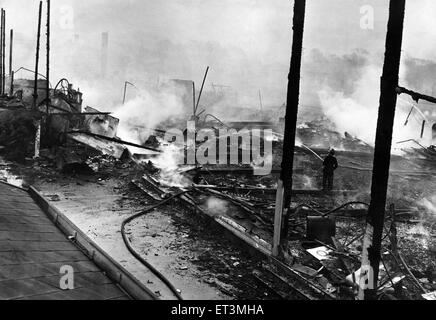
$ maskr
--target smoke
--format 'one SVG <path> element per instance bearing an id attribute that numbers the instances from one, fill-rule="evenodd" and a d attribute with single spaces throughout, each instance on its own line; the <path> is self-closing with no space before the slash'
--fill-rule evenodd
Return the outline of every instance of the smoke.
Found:
<path id="1" fill-rule="evenodd" d="M 118 131 L 118 136 L 123 139 L 132 141 L 138 143 L 144 143 L 148 136 L 149 130 L 154 128 L 160 123 L 168 119 L 182 115 L 184 110 L 184 105 L 182 99 L 183 88 L 173 84 L 171 85 L 166 85 L 158 89 L 150 89 L 148 90 L 142 89 L 138 91 L 137 96 L 130 100 L 126 101 L 126 103 L 115 108 L 113 116 L 121 119 Z"/>
<path id="2" fill-rule="evenodd" d="M 322 108 L 326 116 L 336 125 L 336 129 L 341 132 L 347 132 L 367 142 L 373 143 L 377 117 L 377 95 L 379 91 L 377 88 L 377 82 L 373 81 L 378 78 L 376 76 L 378 69 L 367 67 L 359 80 L 353 84 L 354 88 L 353 93 L 347 96 L 344 92 L 335 90 L 327 85 L 319 92 L 319 96 Z"/>
<path id="3" fill-rule="evenodd" d="M 425 198 L 417 202 L 418 205 L 426 209 L 428 212 L 434 214 L 432 215 L 436 215 L 436 195 L 435 195 L 430 198 Z"/>
<path id="4" fill-rule="evenodd" d="M 221 215 L 225 214 L 228 210 L 228 202 L 227 202 L 224 200 L 223 200 L 212 196 L 208 198 L 206 204 L 208 211 L 217 215 Z"/>
<path id="5" fill-rule="evenodd" d="M 184 154 L 179 147 L 172 144 L 168 145 L 162 145 L 161 150 L 163 151 L 157 157 L 152 159 L 153 165 L 160 169 L 159 178 L 159 182 L 163 185 L 169 187 L 177 187 L 182 188 L 187 187 L 191 183 L 189 179 L 182 175 L 179 170 L 179 166 L 183 161 Z"/>
<path id="6" fill-rule="evenodd" d="M 357 67 L 358 78 L 352 75 L 346 80 L 350 84 L 344 87 L 345 89 L 336 88 L 329 83 L 325 83 L 323 87 L 318 93 L 322 109 L 324 113 L 334 124 L 339 132 L 346 132 L 372 145 L 374 144 L 378 113 L 380 93 L 380 84 L 381 66 L 372 63 L 363 65 Z M 432 139 L 431 134 L 431 123 L 427 122 L 423 137 L 421 138 L 422 123 L 426 118 L 418 111 L 415 108 L 409 116 L 410 109 L 416 104 L 408 97 L 404 96 L 400 96 L 398 100 L 393 132 L 393 148 L 398 147 L 397 143 L 411 139 L 417 140 L 424 144 L 430 144 Z M 407 68 L 403 68 L 402 73 L 407 75 Z M 346 88 L 352 88 L 347 93 Z M 353 63 L 353 68 L 356 67 Z"/>
<path id="7" fill-rule="evenodd" d="M 264 106 L 282 105 L 285 95 L 291 34 L 290 17 L 293 5 L 286 0 L 277 0 L 272 4 L 266 1 L 248 0 L 212 0 L 206 1 L 188 0 L 155 1 L 149 0 L 94 0 L 86 1 L 58 0 L 52 2 L 51 59 L 51 78 L 54 83 L 61 78 L 67 78 L 83 91 L 85 104 L 109 112 L 120 103 L 124 81 L 137 82 L 145 80 L 156 83 L 160 77 L 194 80 L 199 88 L 207 65 L 211 67 L 204 91 L 213 91 L 211 83 L 231 86 L 240 95 L 237 103 L 243 106 L 258 106 L 258 90 L 262 89 Z M 34 70 L 38 5 L 38 0 L 0 0 L 0 5 L 7 10 L 7 27 L 15 30 L 14 70 L 21 66 Z M 104 31 L 109 33 L 107 76 L 103 79 L 101 69 L 101 35 Z M 41 46 L 41 57 L 45 57 L 45 5 L 44 1 Z M 40 73 L 45 74 L 45 59 L 41 59 Z M 21 73 L 17 77 L 28 77 L 33 75 Z"/>
<path id="8" fill-rule="evenodd" d="M 194 80 L 199 88 L 206 65 L 211 67 L 206 84 L 203 104 L 209 113 L 218 110 L 225 114 L 235 106 L 259 108 L 258 92 L 260 88 L 264 107 L 281 106 L 286 98 L 286 87 L 292 36 L 292 1 L 284 0 L 269 1 L 251 0 L 173 0 L 163 1 L 141 0 L 92 0 L 86 1 L 58 0 L 52 1 L 51 78 L 54 85 L 58 79 L 66 77 L 84 92 L 84 103 L 103 111 L 110 111 L 119 106 L 122 100 L 124 80 L 132 82 L 141 88 L 149 88 L 151 83 L 157 83 L 161 77 Z M 361 72 L 375 59 L 380 67 L 376 82 L 381 72 L 380 62 L 383 55 L 386 30 L 388 1 L 370 0 L 335 0 L 327 1 L 315 0 L 308 3 L 304 47 L 302 102 L 316 106 L 320 104 L 317 93 L 326 85 L 335 93 L 343 93 L 347 99 L 356 91 L 355 84 L 361 77 Z M 0 5 L 7 10 L 7 28 L 13 28 L 15 33 L 14 69 L 23 66 L 34 70 L 38 0 L 0 0 Z M 413 4 L 407 3 L 403 52 L 411 57 L 430 60 L 434 58 L 434 20 L 432 15 L 435 5 L 433 0 L 414 0 Z M 231 86 L 238 95 L 237 99 L 225 100 L 211 111 L 214 102 L 209 103 L 206 92 L 213 92 L 211 83 Z M 373 30 L 363 30 L 360 26 L 360 8 L 364 5 L 372 5 L 375 11 L 375 24 Z M 101 32 L 109 32 L 107 76 L 103 78 L 101 72 Z M 41 57 L 45 56 L 45 37 L 41 36 Z M 45 64 L 41 58 L 40 72 L 45 74 Z M 415 75 L 406 80 L 414 87 Z M 20 72 L 16 78 L 33 76 Z"/>

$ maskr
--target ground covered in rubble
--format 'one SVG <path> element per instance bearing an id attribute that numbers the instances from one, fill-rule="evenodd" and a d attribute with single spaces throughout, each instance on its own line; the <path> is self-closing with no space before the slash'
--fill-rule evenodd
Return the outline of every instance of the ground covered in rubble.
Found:
<path id="1" fill-rule="evenodd" d="M 352 137 L 324 130 L 316 122 L 301 126 L 294 168 L 294 189 L 301 191 L 292 198 L 292 210 L 289 219 L 290 228 L 283 259 L 287 264 L 310 282 L 341 299 L 353 299 L 356 295 L 345 278 L 359 268 L 366 209 L 365 205 L 351 205 L 334 214 L 336 221 L 336 243 L 326 245 L 333 249 L 331 260 L 321 261 L 307 251 L 325 244 L 308 240 L 305 236 L 307 215 L 328 211 L 351 201 L 369 203 L 373 153 L 371 147 Z M 233 241 L 205 215 L 178 200 L 148 213 L 127 225 L 128 238 L 137 251 L 168 278 L 188 299 L 292 299 L 297 298 L 265 275 L 265 261 L 242 245 Z M 83 166 L 70 166 L 62 171 L 58 170 L 54 160 L 43 149 L 41 158 L 35 161 L 28 159 L 22 164 L 7 162 L 0 163 L 0 177 L 10 183 L 34 185 L 75 223 L 124 266 L 162 298 L 168 298 L 161 285 L 140 270 L 138 262 L 127 251 L 121 239 L 120 228 L 122 221 L 132 214 L 143 210 L 158 201 L 149 190 L 141 190 L 132 181 L 142 180 L 147 173 L 148 181 L 159 181 L 159 170 L 145 161 L 140 164 L 130 160 L 118 161 L 106 156 L 93 157 Z M 392 155 L 388 203 L 392 209 L 386 220 L 383 247 L 383 266 L 386 270 L 381 279 L 385 286 L 383 297 L 406 299 L 421 299 L 422 293 L 436 291 L 436 226 L 434 162 L 423 153 L 410 153 L 406 156 Z M 246 166 L 204 166 L 196 178 L 196 187 L 190 194 L 200 209 L 209 214 L 225 216 L 252 236 L 271 242 L 272 234 L 277 174 L 260 177 L 253 176 Z M 336 146 L 339 168 L 335 174 L 334 193 L 321 192 L 322 171 L 321 160 L 328 152 L 330 146 Z M 277 141 L 274 145 L 273 171 L 279 172 L 282 145 Z"/>
<path id="2" fill-rule="evenodd" d="M 141 255 L 161 272 L 182 292 L 182 296 L 188 299 L 274 299 L 280 298 L 257 281 L 252 275 L 254 269 L 260 265 L 262 259 L 251 255 L 243 248 L 224 236 L 221 230 L 210 224 L 208 220 L 179 204 L 166 205 L 132 222 L 127 226 L 127 234 L 134 247 Z M 140 273 L 139 268 L 125 248 L 120 235 L 121 221 L 133 213 L 143 210 L 154 202 L 129 182 L 139 174 L 135 163 L 125 163 L 106 161 L 97 173 L 91 175 L 78 172 L 60 173 L 47 161 L 33 162 L 29 160 L 26 164 L 19 165 L 8 162 L 2 162 L 0 172 L 2 180 L 18 185 L 32 185 L 39 189 L 46 197 L 92 239 L 116 259 L 147 286 L 152 288 L 158 296 L 165 298 L 159 287 Z"/>

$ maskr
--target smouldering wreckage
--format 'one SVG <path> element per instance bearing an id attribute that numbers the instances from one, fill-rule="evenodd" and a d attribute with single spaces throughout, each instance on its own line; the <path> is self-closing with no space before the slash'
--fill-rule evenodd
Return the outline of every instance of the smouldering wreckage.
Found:
<path id="1" fill-rule="evenodd" d="M 359 284 L 362 241 L 367 208 L 373 150 L 371 146 L 347 133 L 342 134 L 326 128 L 331 125 L 324 119 L 302 123 L 298 128 L 298 142 L 295 154 L 293 199 L 283 223 L 281 253 L 278 257 L 272 255 L 277 177 L 282 148 L 281 124 L 268 122 L 238 122 L 228 124 L 216 118 L 199 126 L 216 131 L 233 126 L 239 129 L 247 129 L 251 134 L 261 127 L 268 127 L 275 133 L 272 142 L 272 164 L 271 175 L 254 176 L 253 164 L 242 164 L 244 144 L 238 140 L 237 148 L 230 147 L 230 136 L 226 137 L 229 152 L 224 163 L 185 165 L 175 161 L 176 156 L 187 157 L 187 138 L 182 145 L 163 139 L 168 128 L 156 127 L 143 144 L 131 143 L 117 138 L 117 130 L 120 120 L 90 107 L 82 108 L 82 94 L 64 79 L 51 92 L 51 105 L 41 104 L 35 113 L 25 91 L 16 84 L 14 96 L 3 96 L 1 118 L 11 119 L 10 114 L 20 115 L 30 113 L 35 124 L 40 125 L 40 131 L 36 127 L 27 134 L 34 134 L 33 138 L 26 141 L 27 158 L 34 150 L 34 137 L 41 132 L 39 161 L 53 163 L 57 169 L 67 173 L 103 171 L 101 163 L 109 161 L 120 163 L 134 162 L 140 177 L 131 181 L 154 204 L 150 209 L 131 216 L 122 225 L 123 238 L 131 253 L 147 266 L 154 269 L 141 254 L 136 252 L 125 235 L 125 227 L 133 220 L 160 206 L 167 206 L 173 203 L 191 209 L 193 213 L 206 217 L 232 239 L 252 248 L 253 254 L 261 256 L 263 261 L 252 273 L 256 289 L 269 291 L 273 297 L 281 299 L 355 299 Z M 428 189 L 435 183 L 429 175 L 435 166 L 432 147 L 418 152 L 414 149 L 407 149 L 417 157 L 412 161 L 400 156 L 393 156 L 391 174 L 393 188 L 390 200 L 392 204 L 385 222 L 382 262 L 380 268 L 378 295 L 380 299 L 431 299 L 435 289 L 435 216 L 430 207 L 432 199 Z M 331 146 L 336 146 L 340 167 L 335 178 L 335 191 L 328 192 L 320 191 L 321 161 Z M 238 163 L 226 165 L 232 153 L 237 156 Z M 5 143 L 4 157 L 10 156 L 9 144 Z M 197 151 L 207 141 L 196 142 Z M 173 287 L 176 297 L 181 295 Z M 183 131 L 183 121 L 178 124 Z"/>
<path id="2" fill-rule="evenodd" d="M 285 148 L 288 136 L 281 122 L 226 122 L 211 114 L 205 115 L 203 123 L 199 121 L 204 111 L 197 112 L 208 68 L 197 101 L 194 87 L 193 115 L 174 123 L 183 136 L 176 143 L 164 139 L 169 128 L 162 124 L 153 130 L 147 141 L 136 143 L 124 141 L 117 137 L 119 119 L 90 107 L 82 108 L 82 93 L 65 79 L 61 79 L 54 88 L 50 88 L 48 51 L 46 80 L 38 80 L 38 67 L 41 9 L 40 5 L 35 81 L 15 79 L 11 69 L 6 79 L 2 60 L 0 110 L 0 143 L 4 157 L 17 163 L 35 160 L 32 170 L 37 171 L 39 167 L 66 174 L 105 172 L 110 175 L 111 163 L 123 170 L 134 170 L 139 177 L 131 181 L 153 205 L 130 216 L 120 224 L 121 237 L 129 251 L 172 292 L 174 297 L 181 299 L 181 292 L 131 244 L 127 228 L 137 218 L 146 216 L 151 211 L 171 204 L 174 211 L 184 209 L 191 218 L 205 218 L 227 236 L 262 259 L 250 275 L 255 284 L 246 283 L 250 288 L 280 299 L 356 299 L 362 285 L 375 282 L 365 277 L 369 272 L 360 266 L 369 242 L 366 219 L 370 215 L 368 190 L 371 182 L 372 160 L 377 149 L 348 134 L 335 132 L 325 119 L 311 120 L 296 126 L 297 120 L 300 70 L 305 8 L 305 1 L 296 1 L 288 108 L 294 113 L 284 119 L 296 133 L 295 148 Z M 410 141 L 420 146 L 403 150 L 407 157 L 396 155 L 377 160 L 390 160 L 389 210 L 382 224 L 381 258 L 375 295 L 379 299 L 420 299 L 435 300 L 436 280 L 435 200 L 433 192 L 436 186 L 433 176 L 436 150 L 434 146 L 425 147 L 416 141 Z M 181 166 L 175 156 L 189 157 L 189 135 L 196 140 L 197 132 L 186 130 L 186 120 L 193 120 L 199 129 L 207 128 L 219 136 L 220 129 L 247 129 L 250 145 L 239 141 L 239 131 L 225 135 L 225 157 L 221 148 L 217 149 L 218 164 L 196 162 Z M 332 146 L 336 149 L 340 165 L 335 178 L 335 191 L 324 192 L 319 189 L 321 161 Z M 429 98 L 396 85 L 391 91 L 400 56 L 390 59 L 387 54 L 385 73 L 392 72 L 391 77 L 382 77 L 384 94 L 391 97 L 404 92 L 416 100 Z M 263 161 L 271 161 L 270 175 L 254 176 L 259 153 L 253 154 L 251 144 L 254 138 L 259 139 L 261 148 L 271 145 L 271 157 L 264 157 Z M 286 181 L 282 181 L 280 162 L 286 155 L 292 157 L 293 171 Z M 282 213 L 281 184 L 290 182 L 291 201 Z M 401 50 L 401 41 L 395 41 L 395 34 L 388 32 L 387 48 L 390 44 L 392 52 Z M 402 29 L 401 15 L 392 16 L 388 29 Z M 258 128 L 272 130 L 273 140 L 256 134 Z M 194 144 L 194 154 L 204 147 L 211 139 L 201 139 Z M 396 5 L 404 12 L 404 1 L 392 1 Z M 228 157 L 238 160 L 229 166 Z M 4 61 L 4 33 L 1 54 Z M 243 161 L 248 149 L 250 161 Z M 387 147 L 388 143 L 382 143 L 379 151 Z M 2 28 L 4 32 L 4 14 L 2 10 Z M 231 297 L 232 291 L 221 288 Z M 49 51 L 49 21 L 47 33 Z"/>

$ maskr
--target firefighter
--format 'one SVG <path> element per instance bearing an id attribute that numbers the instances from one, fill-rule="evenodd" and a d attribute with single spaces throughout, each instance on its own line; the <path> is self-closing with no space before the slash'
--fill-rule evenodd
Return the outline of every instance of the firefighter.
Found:
<path id="1" fill-rule="evenodd" d="M 326 190 L 330 191 L 333 189 L 333 185 L 334 171 L 338 168 L 338 164 L 337 160 L 335 156 L 335 150 L 331 149 L 326 157 L 323 162 L 323 190 L 328 191 Z"/>

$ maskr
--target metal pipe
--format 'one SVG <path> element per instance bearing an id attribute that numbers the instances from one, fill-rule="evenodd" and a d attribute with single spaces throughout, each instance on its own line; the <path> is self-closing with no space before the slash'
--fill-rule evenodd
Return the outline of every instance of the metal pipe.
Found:
<path id="1" fill-rule="evenodd" d="M 136 86 L 132 83 L 128 81 L 125 81 L 124 87 L 123 102 L 123 106 L 125 103 L 126 98 L 127 86 L 128 84 L 136 88 Z"/>
<path id="2" fill-rule="evenodd" d="M 194 114 L 195 115 L 198 108 L 201 97 L 203 90 L 206 79 L 208 74 L 209 68 L 209 66 L 208 66 L 205 73 L 202 84 L 199 94 L 197 102 L 195 107 Z"/>
<path id="3" fill-rule="evenodd" d="M 376 296 L 378 284 L 379 268 L 381 257 L 381 244 L 385 218 L 386 202 L 391 155 L 392 137 L 397 99 L 397 90 L 399 78 L 405 9 L 405 0 L 390 0 L 389 15 L 388 25 L 387 29 L 385 58 L 381 80 L 381 87 L 380 102 L 376 134 L 371 192 L 371 199 L 367 217 L 365 234 L 363 242 L 360 282 L 358 299 L 362 300 L 375 300 Z"/>

